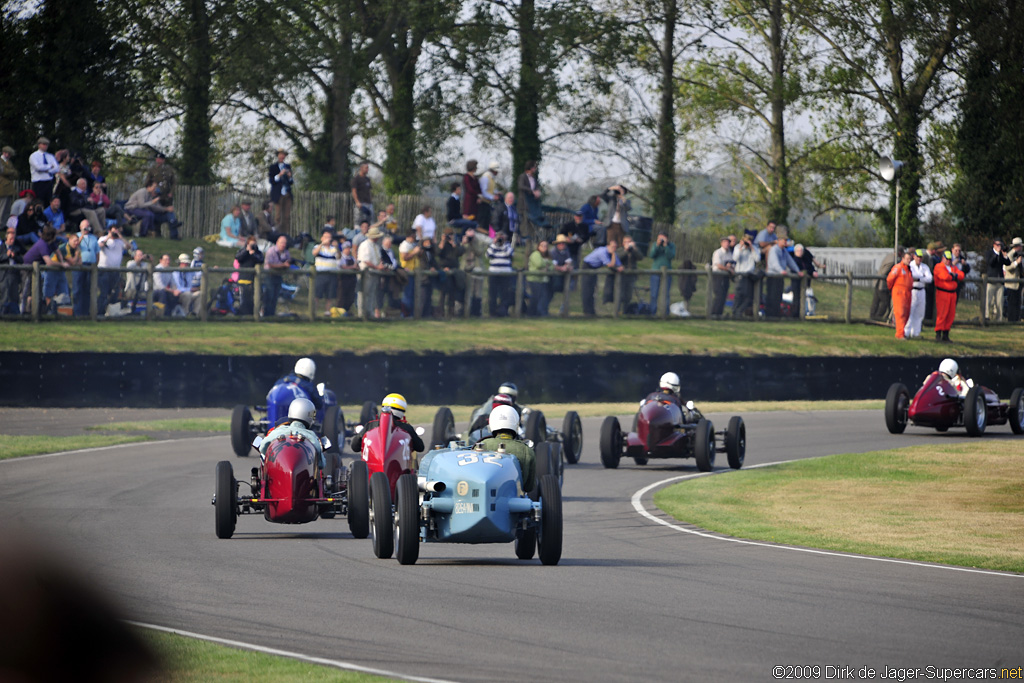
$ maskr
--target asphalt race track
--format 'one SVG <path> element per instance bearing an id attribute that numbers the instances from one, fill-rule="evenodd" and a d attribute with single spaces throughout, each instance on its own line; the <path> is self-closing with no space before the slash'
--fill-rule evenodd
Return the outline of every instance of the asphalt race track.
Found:
<path id="1" fill-rule="evenodd" d="M 564 489 L 565 532 L 563 558 L 556 568 L 516 560 L 512 546 L 423 545 L 418 565 L 405 567 L 372 557 L 370 540 L 352 540 L 344 520 L 324 520 L 304 526 L 274 526 L 255 514 L 240 518 L 235 538 L 219 541 L 214 534 L 214 464 L 229 459 L 242 480 L 257 460 L 233 457 L 227 435 L 95 450 L 71 455 L 0 462 L 0 513 L 5 528 L 28 529 L 56 544 L 123 602 L 138 621 L 386 670 L 398 675 L 462 681 L 700 681 L 773 680 L 773 667 L 805 665 L 852 667 L 854 678 L 861 667 L 904 669 L 1014 667 L 1024 666 L 1024 576 L 875 561 L 855 556 L 820 555 L 691 535 L 641 517 L 630 502 L 634 493 L 653 482 L 696 472 L 692 460 L 662 461 L 640 468 L 625 459 L 618 470 L 606 471 L 599 464 L 596 419 L 584 419 L 585 447 L 581 464 L 567 468 Z M 829 454 L 965 440 L 963 432 L 941 435 L 912 427 L 901 437 L 887 434 L 880 411 L 812 413 L 756 413 L 745 416 L 748 432 L 747 465 Z M 1012 438 L 1007 426 L 991 429 L 991 438 Z M 721 429 L 729 416 L 711 415 Z M 649 492 L 642 503 L 653 511 Z"/>

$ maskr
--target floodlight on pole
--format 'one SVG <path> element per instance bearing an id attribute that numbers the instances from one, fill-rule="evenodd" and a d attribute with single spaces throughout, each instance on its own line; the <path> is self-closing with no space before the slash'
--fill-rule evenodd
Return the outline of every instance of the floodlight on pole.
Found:
<path id="1" fill-rule="evenodd" d="M 895 209 L 894 261 L 898 261 L 899 227 L 899 217 L 900 207 L 899 202 L 900 188 L 899 175 L 904 165 L 903 161 L 896 160 L 888 156 L 882 156 L 879 161 L 879 170 L 881 175 L 884 180 L 889 181 L 896 180 Z"/>

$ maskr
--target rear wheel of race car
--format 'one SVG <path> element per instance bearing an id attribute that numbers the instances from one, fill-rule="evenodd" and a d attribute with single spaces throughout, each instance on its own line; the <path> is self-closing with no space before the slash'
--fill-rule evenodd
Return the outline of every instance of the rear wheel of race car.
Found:
<path id="1" fill-rule="evenodd" d="M 247 457 L 252 447 L 253 436 L 252 431 L 252 418 L 251 413 L 248 407 L 244 405 L 237 405 L 233 408 L 231 423 L 231 438 L 232 448 L 236 455 L 240 457 Z"/>
<path id="2" fill-rule="evenodd" d="M 527 417 L 524 429 L 525 433 L 525 438 L 533 441 L 534 447 L 547 441 L 547 433 L 546 420 L 543 412 L 536 410 L 532 410 Z"/>
<path id="3" fill-rule="evenodd" d="M 437 411 L 433 423 L 430 446 L 447 446 L 451 440 L 455 439 L 455 423 L 453 415 L 449 407 L 440 407 Z"/>
<path id="4" fill-rule="evenodd" d="M 360 414 L 359 424 L 366 426 L 365 425 L 378 417 L 378 409 L 376 404 L 372 401 L 366 401 L 363 405 Z"/>
<path id="5" fill-rule="evenodd" d="M 964 400 L 964 424 L 968 435 L 976 437 L 984 434 L 987 424 L 987 411 L 985 395 L 980 385 L 971 388 Z"/>
<path id="6" fill-rule="evenodd" d="M 622 437 L 621 430 L 618 419 L 613 416 L 607 416 L 603 422 L 601 427 L 599 444 L 601 461 L 604 467 L 612 469 L 617 468 L 622 454 Z"/>
<path id="7" fill-rule="evenodd" d="M 725 444 L 728 463 L 732 469 L 740 469 L 745 459 L 746 437 L 745 425 L 741 416 L 734 416 L 730 419 L 725 436 Z"/>
<path id="8" fill-rule="evenodd" d="M 537 539 L 540 561 L 545 565 L 554 565 L 559 562 L 562 551 L 562 505 L 560 491 L 557 480 L 551 474 L 540 479 L 541 499 L 541 523 Z"/>
<path id="9" fill-rule="evenodd" d="M 714 428 L 712 422 L 703 418 L 698 421 L 694 437 L 694 455 L 698 469 L 703 472 L 711 471 L 714 467 L 716 450 Z"/>
<path id="10" fill-rule="evenodd" d="M 582 424 L 579 416 L 576 411 L 568 411 L 563 419 L 562 428 L 564 451 L 564 459 L 570 464 L 577 464 L 581 458 L 583 443 Z"/>
<path id="11" fill-rule="evenodd" d="M 537 540 L 535 529 L 522 530 L 520 534 L 515 541 L 515 553 L 518 559 L 525 560 L 529 560 L 533 558 L 536 552 Z"/>
<path id="12" fill-rule="evenodd" d="M 1024 389 L 1018 388 L 1012 392 L 1008 413 L 1009 421 L 1013 433 L 1018 434 L 1024 434 Z"/>
<path id="13" fill-rule="evenodd" d="M 383 472 L 375 472 L 370 479 L 370 492 L 371 524 L 373 551 L 376 557 L 382 559 L 390 558 L 394 551 L 394 527 L 389 480 Z"/>
<path id="14" fill-rule="evenodd" d="M 365 461 L 355 460 L 349 470 L 347 489 L 348 521 L 350 531 L 355 538 L 366 538 L 369 534 L 369 502 L 367 465 Z"/>
<path id="15" fill-rule="evenodd" d="M 344 417 L 340 407 L 336 405 L 327 406 L 324 412 L 323 433 L 331 442 L 331 448 L 327 450 L 332 453 L 341 453 L 343 447 L 344 435 Z"/>
<path id="16" fill-rule="evenodd" d="M 909 407 L 910 395 L 906 386 L 901 383 L 894 383 L 888 390 L 885 403 L 885 420 L 888 431 L 893 434 L 899 434 L 905 431 L 907 424 L 907 412 Z"/>
<path id="17" fill-rule="evenodd" d="M 538 484 L 535 484 L 535 489 L 543 476 L 549 474 L 554 476 L 561 486 L 564 479 L 564 468 L 561 445 L 556 443 L 547 442 L 539 445 L 535 448 L 536 458 L 535 479 Z"/>
<path id="18" fill-rule="evenodd" d="M 396 507 L 395 532 L 394 540 L 397 560 L 400 564 L 407 565 L 413 564 L 418 560 L 419 546 L 419 495 L 415 475 L 408 473 L 399 477 L 396 486 Z"/>
<path id="19" fill-rule="evenodd" d="M 233 474 L 233 470 L 230 461 L 221 461 L 216 464 L 216 477 L 215 524 L 217 537 L 223 539 L 231 538 L 236 527 L 237 515 L 237 487 Z"/>

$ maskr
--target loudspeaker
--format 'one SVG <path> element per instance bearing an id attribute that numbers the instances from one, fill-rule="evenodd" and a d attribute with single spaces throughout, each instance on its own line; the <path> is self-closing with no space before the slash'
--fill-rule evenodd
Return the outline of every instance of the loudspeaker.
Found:
<path id="1" fill-rule="evenodd" d="M 880 157 L 879 165 L 880 173 L 885 181 L 891 181 L 899 174 L 904 164 L 904 162 L 892 159 L 891 157 Z"/>

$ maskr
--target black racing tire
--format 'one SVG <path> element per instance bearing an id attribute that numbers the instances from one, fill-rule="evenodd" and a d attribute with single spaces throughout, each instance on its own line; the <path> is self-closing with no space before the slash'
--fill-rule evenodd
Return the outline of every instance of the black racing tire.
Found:
<path id="1" fill-rule="evenodd" d="M 365 539 L 369 534 L 369 487 L 367 466 L 365 461 L 358 459 L 352 463 L 348 473 L 347 494 L 348 522 L 350 531 L 354 538 Z"/>
<path id="2" fill-rule="evenodd" d="M 364 426 L 378 417 L 379 414 L 377 405 L 372 401 L 365 401 L 362 407 L 360 414 L 359 424 Z"/>
<path id="3" fill-rule="evenodd" d="M 910 393 L 906 386 L 901 383 L 893 383 L 888 390 L 885 402 L 885 420 L 888 431 L 893 434 L 899 434 L 905 431 L 908 419 L 907 412 L 910 402 Z"/>
<path id="4" fill-rule="evenodd" d="M 252 425 L 252 418 L 250 409 L 244 405 L 236 405 L 233 410 L 231 421 L 231 440 L 232 448 L 235 454 L 240 457 L 247 457 L 252 449 L 253 434 Z"/>
<path id="5" fill-rule="evenodd" d="M 714 428 L 713 423 L 707 419 L 701 418 L 697 424 L 694 436 L 694 455 L 698 469 L 702 472 L 712 471 L 714 467 L 716 451 Z"/>
<path id="6" fill-rule="evenodd" d="M 394 530 L 394 539 L 396 555 L 399 564 L 410 565 L 417 561 L 419 552 L 419 497 L 415 474 L 407 473 L 400 476 L 396 484 L 396 516 Z"/>
<path id="7" fill-rule="evenodd" d="M 602 464 L 605 468 L 612 469 L 617 468 L 622 455 L 622 438 L 621 429 L 617 417 L 609 416 L 602 422 L 599 441 L 600 449 L 600 456 Z"/>
<path id="8" fill-rule="evenodd" d="M 448 446 L 449 442 L 455 438 L 455 422 L 451 409 L 445 406 L 441 406 L 437 411 L 434 418 L 431 436 L 431 442 L 427 446 L 438 447 L 444 447 Z"/>
<path id="9" fill-rule="evenodd" d="M 1010 426 L 1014 434 L 1024 434 L 1024 388 L 1016 388 L 1011 395 L 1008 415 Z"/>
<path id="10" fill-rule="evenodd" d="M 370 479 L 370 504 L 372 515 L 371 526 L 373 550 L 375 557 L 382 559 L 391 558 L 394 552 L 394 525 L 389 480 L 383 472 L 375 472 Z"/>
<path id="11" fill-rule="evenodd" d="M 582 423 L 577 411 L 568 411 L 563 418 L 562 429 L 565 461 L 569 464 L 577 464 L 580 460 L 582 454 L 583 442 Z"/>
<path id="12" fill-rule="evenodd" d="M 234 478 L 232 464 L 228 461 L 221 461 L 216 464 L 215 505 L 215 525 L 217 537 L 223 539 L 231 538 L 235 530 L 238 513 L 237 502 L 237 485 Z"/>
<path id="13" fill-rule="evenodd" d="M 944 426 L 936 426 L 935 429 L 937 432 L 944 433 L 948 431 L 950 426 L 946 425 L 942 425 Z"/>
<path id="14" fill-rule="evenodd" d="M 987 409 L 985 395 L 980 385 L 976 385 L 969 390 L 964 400 L 964 425 L 969 436 L 978 437 L 983 435 L 987 426 Z"/>
<path id="15" fill-rule="evenodd" d="M 528 416 L 524 428 L 525 438 L 532 441 L 536 449 L 537 445 L 547 442 L 547 433 L 546 420 L 543 412 L 536 410 L 532 410 Z"/>
<path id="16" fill-rule="evenodd" d="M 556 565 L 561 557 L 563 528 L 561 492 L 556 478 L 550 474 L 540 479 L 541 499 L 541 522 L 539 531 L 537 535 L 538 553 L 543 565 Z"/>
<path id="17" fill-rule="evenodd" d="M 741 469 L 745 459 L 746 435 L 745 424 L 741 416 L 733 416 L 729 421 L 725 436 L 725 447 L 729 466 L 733 469 Z"/>
<path id="18" fill-rule="evenodd" d="M 345 423 L 343 414 L 340 407 L 336 405 L 331 405 L 326 408 L 324 412 L 323 429 L 323 436 L 325 436 L 331 441 L 331 447 L 327 452 L 336 453 L 341 453 L 343 447 Z"/>
<path id="19" fill-rule="evenodd" d="M 529 560 L 533 558 L 536 552 L 537 542 L 536 531 L 533 528 L 522 531 L 515 541 L 515 553 L 517 558 L 523 560 Z"/>

